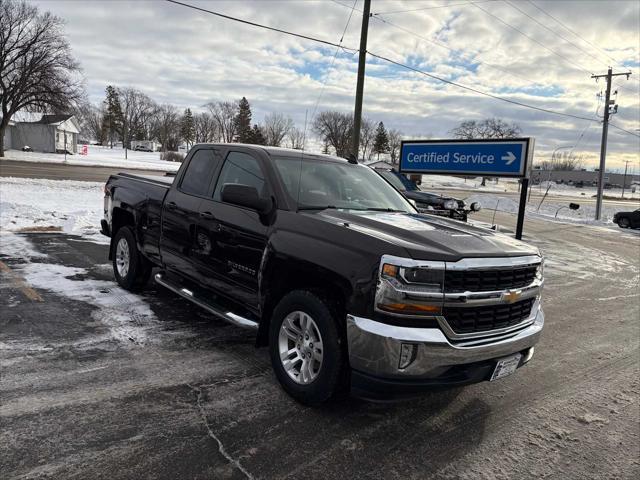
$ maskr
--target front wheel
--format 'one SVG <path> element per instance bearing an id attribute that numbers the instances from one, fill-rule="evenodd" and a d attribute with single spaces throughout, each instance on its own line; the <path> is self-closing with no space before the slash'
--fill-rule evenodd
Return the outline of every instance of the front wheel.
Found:
<path id="1" fill-rule="evenodd" d="M 623 217 L 618 220 L 618 224 L 620 228 L 629 228 L 630 224 L 629 218 Z"/>
<path id="2" fill-rule="evenodd" d="M 119 285 L 128 290 L 133 291 L 139 291 L 147 282 L 151 273 L 151 266 L 148 260 L 141 255 L 137 248 L 135 237 L 132 231 L 129 227 L 122 227 L 117 232 L 113 242 L 113 267 L 115 278 Z"/>
<path id="3" fill-rule="evenodd" d="M 346 368 L 345 353 L 345 343 L 342 338 L 337 322 L 337 313 L 330 300 L 310 291 L 301 290 L 288 293 L 279 303 L 274 310 L 270 325 L 269 346 L 271 361 L 275 374 L 285 391 L 300 402 L 313 405 L 325 402 L 338 393 L 342 388 L 343 373 Z"/>

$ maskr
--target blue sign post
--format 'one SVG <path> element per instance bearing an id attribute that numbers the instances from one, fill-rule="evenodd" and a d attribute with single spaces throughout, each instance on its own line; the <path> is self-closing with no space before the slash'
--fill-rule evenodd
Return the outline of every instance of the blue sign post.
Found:
<path id="1" fill-rule="evenodd" d="M 520 239 L 522 235 L 530 168 L 533 149 L 533 138 L 519 138 L 517 139 L 428 140 L 417 140 L 403 141 L 401 145 L 400 160 L 400 172 L 404 173 L 504 177 L 521 178 L 521 192 L 516 232 L 516 238 Z"/>

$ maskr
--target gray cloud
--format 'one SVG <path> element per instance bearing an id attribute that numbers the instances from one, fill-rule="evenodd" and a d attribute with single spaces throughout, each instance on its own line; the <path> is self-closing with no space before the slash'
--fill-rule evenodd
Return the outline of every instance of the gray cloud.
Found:
<path id="1" fill-rule="evenodd" d="M 299 39 L 248 27 L 168 3 L 155 1 L 71 1 L 43 0 L 35 3 L 67 20 L 66 30 L 74 51 L 83 66 L 91 99 L 100 102 L 107 84 L 138 87 L 160 102 L 170 102 L 182 107 L 197 107 L 207 102 L 248 96 L 257 122 L 269 111 L 278 110 L 292 116 L 300 128 L 311 113 L 326 80 L 319 109 L 334 108 L 348 111 L 353 108 L 357 56 L 339 54 L 330 70 L 334 49 Z M 370 21 L 369 50 L 421 68 L 472 87 L 545 108 L 595 118 L 596 96 L 604 84 L 592 81 L 588 72 L 603 73 L 611 60 L 604 53 L 566 31 L 528 3 L 518 2 L 517 6 L 597 58 L 593 58 L 527 18 L 504 2 L 485 2 L 480 6 L 585 69 L 586 73 L 470 4 L 384 16 L 389 21 L 422 36 L 424 40 L 374 18 Z M 367 68 L 364 114 L 412 136 L 431 134 L 443 138 L 462 120 L 496 116 L 519 124 L 525 134 L 536 137 L 537 157 L 548 156 L 557 145 L 574 145 L 589 122 L 548 115 L 468 93 L 370 58 Z M 638 72 L 640 7 L 636 1 L 535 1 L 540 6 L 608 54 Z M 350 10 L 330 1 L 192 1 L 194 5 L 337 42 Z M 618 79 L 620 111 L 612 121 L 633 132 L 640 127 L 640 83 Z M 630 159 L 640 172 L 639 138 L 610 129 L 609 165 L 618 168 Z M 577 150 L 593 167 L 598 156 L 600 124 L 594 122 L 585 132 Z M 373 2 L 373 11 L 401 10 L 436 5 L 427 1 L 377 1 Z M 354 14 L 343 44 L 358 46 L 360 14 Z M 438 46 L 425 40 L 433 40 L 450 48 Z M 350 6 L 353 0 L 339 0 Z"/>

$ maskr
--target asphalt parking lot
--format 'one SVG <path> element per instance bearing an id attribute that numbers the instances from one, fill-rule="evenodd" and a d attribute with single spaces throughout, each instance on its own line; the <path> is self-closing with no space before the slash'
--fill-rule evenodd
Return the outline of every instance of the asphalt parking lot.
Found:
<path id="1" fill-rule="evenodd" d="M 636 232 L 527 220 L 527 240 L 539 246 L 547 257 L 544 302 L 547 324 L 533 361 L 514 375 L 498 381 L 435 393 L 404 403 L 376 404 L 350 399 L 321 408 L 307 408 L 291 400 L 277 385 L 265 349 L 255 350 L 251 332 L 223 323 L 153 283 L 139 296 L 124 292 L 113 281 L 105 245 L 58 233 L 3 235 L 0 259 L 0 361 L 2 367 L 0 417 L 0 478 L 218 478 L 475 478 L 638 478 L 640 474 L 640 236 Z M 513 218 L 499 214 L 500 223 L 512 224 Z"/>

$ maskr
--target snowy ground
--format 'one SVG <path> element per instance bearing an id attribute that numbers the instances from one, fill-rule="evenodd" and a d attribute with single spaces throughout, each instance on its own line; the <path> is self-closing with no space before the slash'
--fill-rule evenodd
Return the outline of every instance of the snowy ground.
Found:
<path id="1" fill-rule="evenodd" d="M 30 230 L 50 230 L 85 236 L 97 242 L 104 242 L 109 240 L 99 233 L 100 221 L 103 216 L 103 183 L 93 182 L 34 179 L 3 177 L 0 181 L 0 230 L 16 232 Z"/>
<path id="2" fill-rule="evenodd" d="M 160 160 L 160 152 L 139 152 L 128 150 L 126 160 L 124 149 L 115 147 L 111 149 L 107 147 L 88 145 L 88 155 L 67 155 L 65 160 L 65 154 L 29 152 L 24 152 L 16 150 L 6 150 L 4 159 L 29 162 L 48 163 L 65 163 L 69 165 L 90 166 L 121 167 L 132 169 L 138 169 L 157 170 L 173 172 L 178 170 L 180 163 Z"/>
<path id="3" fill-rule="evenodd" d="M 540 198 L 533 198 L 526 206 L 526 216 L 542 218 L 555 221 L 605 226 L 619 228 L 612 221 L 613 215 L 617 212 L 623 210 L 619 205 L 608 205 L 605 201 L 602 211 L 602 220 L 598 221 L 594 220 L 595 214 L 595 204 L 580 204 L 579 210 L 571 210 L 567 207 L 570 202 L 561 202 L 545 200 L 538 210 Z M 465 198 L 466 203 L 479 202 L 484 210 L 489 212 L 494 210 L 517 214 L 519 204 L 517 198 L 488 193 L 478 193 Z M 632 210 L 636 208 L 635 204 L 630 204 L 628 210 Z"/>
<path id="4" fill-rule="evenodd" d="M 515 193 L 519 191 L 519 184 L 517 179 L 502 178 L 497 182 L 488 179 L 485 186 L 481 186 L 482 181 L 482 177 L 467 179 L 451 176 L 441 175 L 423 175 L 423 179 L 420 188 L 424 190 L 431 188 L 441 188 L 467 190 L 476 190 L 480 192 L 511 193 Z M 540 184 L 531 186 L 533 193 L 540 194 L 544 194 L 550 186 L 548 195 L 561 196 L 593 198 L 597 193 L 597 188 L 593 187 L 589 187 L 579 188 L 564 184 L 558 184 L 554 182 L 543 182 Z M 636 189 L 636 192 L 632 192 L 631 189 L 625 189 L 624 199 L 636 199 L 640 200 L 640 189 Z M 604 195 L 618 198 L 622 198 L 622 190 L 618 188 L 605 190 Z"/>

